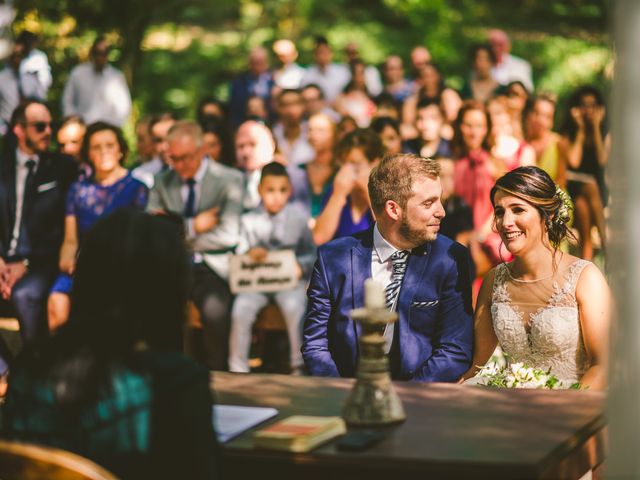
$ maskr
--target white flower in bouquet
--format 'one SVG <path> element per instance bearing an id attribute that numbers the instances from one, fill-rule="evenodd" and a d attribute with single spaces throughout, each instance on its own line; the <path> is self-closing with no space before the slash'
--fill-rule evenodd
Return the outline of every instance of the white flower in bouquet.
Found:
<path id="1" fill-rule="evenodd" d="M 508 388 L 560 389 L 561 388 L 567 388 L 551 371 L 551 369 L 546 370 L 530 367 L 522 362 L 518 362 L 504 365 L 500 365 L 492 362 L 484 366 L 477 375 L 478 379 L 477 384 L 491 387 Z M 576 383 L 567 387 L 574 389 L 579 389 L 580 385 Z"/>

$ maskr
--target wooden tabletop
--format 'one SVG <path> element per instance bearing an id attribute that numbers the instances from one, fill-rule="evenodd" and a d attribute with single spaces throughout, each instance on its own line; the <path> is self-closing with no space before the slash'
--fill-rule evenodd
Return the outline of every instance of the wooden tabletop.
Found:
<path id="1" fill-rule="evenodd" d="M 392 478 L 400 473 L 415 473 L 436 475 L 430 478 L 490 478 L 494 479 L 539 478 L 577 478 L 604 460 L 604 394 L 599 392 L 498 389 L 447 384 L 396 382 L 395 387 L 403 402 L 408 419 L 402 424 L 384 429 L 389 434 L 382 442 L 364 452 L 348 453 L 337 451 L 333 441 L 307 454 L 291 454 L 253 449 L 250 431 L 224 445 L 224 455 L 234 478 L 248 478 L 268 469 L 278 473 L 277 479 L 294 478 L 298 480 L 356 478 L 365 471 L 368 478 Z M 217 403 L 274 407 L 279 410 L 278 420 L 294 414 L 323 415 L 339 415 L 354 380 L 262 374 L 235 374 L 215 372 L 212 380 Z"/>

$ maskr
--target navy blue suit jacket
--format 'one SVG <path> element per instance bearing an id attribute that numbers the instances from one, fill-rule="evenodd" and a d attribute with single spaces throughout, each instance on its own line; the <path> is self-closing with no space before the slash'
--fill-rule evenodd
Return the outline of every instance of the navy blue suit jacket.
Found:
<path id="1" fill-rule="evenodd" d="M 32 267 L 43 266 L 57 268 L 58 257 L 64 231 L 65 206 L 67 191 L 77 175 L 77 166 L 71 157 L 48 152 L 39 155 L 40 162 L 36 172 L 32 191 L 25 191 L 25 198 L 30 197 L 28 212 L 26 205 L 23 214 L 23 221 L 26 225 L 31 245 L 31 252 L 27 255 Z M 9 258 L 8 253 L 16 215 L 16 162 L 15 149 L 7 148 L 0 159 L 0 257 L 7 261 L 21 260 L 19 258 Z"/>
<path id="2" fill-rule="evenodd" d="M 394 378 L 421 381 L 455 381 L 472 365 L 473 331 L 471 297 L 470 258 L 466 248 L 444 236 L 438 235 L 437 239 L 413 250 L 409 258 L 397 304 L 398 319 L 396 340 L 399 351 L 399 371 L 395 372 Z M 305 321 L 302 351 L 306 366 L 312 375 L 353 377 L 356 372 L 360 326 L 349 317 L 350 310 L 364 306 L 364 281 L 371 276 L 371 267 L 373 243 L 373 228 L 354 236 L 339 238 L 319 248 L 308 292 L 308 307 Z"/>

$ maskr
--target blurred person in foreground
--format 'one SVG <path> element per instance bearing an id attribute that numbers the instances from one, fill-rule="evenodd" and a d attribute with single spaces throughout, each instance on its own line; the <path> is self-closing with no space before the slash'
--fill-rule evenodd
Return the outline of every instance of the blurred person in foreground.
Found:
<path id="1" fill-rule="evenodd" d="M 134 211 L 122 210 L 99 222 L 86 238 L 78 262 L 73 293 L 73 309 L 70 320 L 55 337 L 25 349 L 12 369 L 9 389 L 3 411 L 2 433 L 6 438 L 43 444 L 71 451 L 92 459 L 122 478 L 179 478 L 208 479 L 217 478 L 219 456 L 212 421 L 212 399 L 209 372 L 180 354 L 181 336 L 188 290 L 188 263 L 180 226 L 168 219 Z"/>

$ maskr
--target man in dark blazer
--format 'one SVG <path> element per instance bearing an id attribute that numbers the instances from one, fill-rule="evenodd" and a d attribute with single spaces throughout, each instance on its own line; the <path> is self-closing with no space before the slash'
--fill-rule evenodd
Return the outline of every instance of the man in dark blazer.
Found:
<path id="1" fill-rule="evenodd" d="M 63 235 L 66 192 L 77 173 L 77 166 L 71 158 L 48 152 L 51 138 L 51 116 L 47 107 L 39 101 L 28 101 L 18 106 L 12 116 L 11 127 L 14 138 L 8 136 L 0 164 L 0 314 L 17 315 L 23 340 L 30 341 L 48 334 L 46 315 L 46 300 L 52 283 L 58 271 L 58 257 Z"/>
<path id="2" fill-rule="evenodd" d="M 369 176 L 369 194 L 377 222 L 373 228 L 350 237 L 340 238 L 320 247 L 308 291 L 309 302 L 305 321 L 302 351 L 306 367 L 312 375 L 353 377 L 356 373 L 360 326 L 349 317 L 350 310 L 364 306 L 364 281 L 371 277 L 383 285 L 387 307 L 398 312 L 399 320 L 385 329 L 386 350 L 389 354 L 391 371 L 393 379 L 427 381 L 455 381 L 471 366 L 473 335 L 471 296 L 470 259 L 466 249 L 448 238 L 438 235 L 440 221 L 445 215 L 440 199 L 441 193 L 438 163 L 412 154 L 399 154 L 385 157 Z"/>
<path id="3" fill-rule="evenodd" d="M 264 101 L 266 109 L 270 112 L 271 108 L 271 93 L 274 86 L 273 76 L 269 68 L 268 51 L 262 47 L 255 47 L 249 54 L 248 65 L 249 69 L 232 80 L 230 88 L 230 101 L 231 123 L 234 128 L 238 128 L 243 121 L 247 120 L 247 103 L 250 97 L 260 97 Z"/>
<path id="4" fill-rule="evenodd" d="M 227 282 L 228 272 L 228 254 L 233 252 L 239 241 L 240 217 L 242 212 L 243 178 L 241 173 L 203 156 L 202 130 L 195 122 L 179 121 L 169 131 L 167 137 L 168 147 L 167 156 L 173 168 L 158 175 L 150 193 L 147 209 L 152 212 L 171 213 L 183 219 L 186 233 L 194 264 L 191 297 L 200 314 L 204 333 L 208 367 L 217 370 L 226 370 L 230 322 L 230 309 L 232 298 Z"/>

